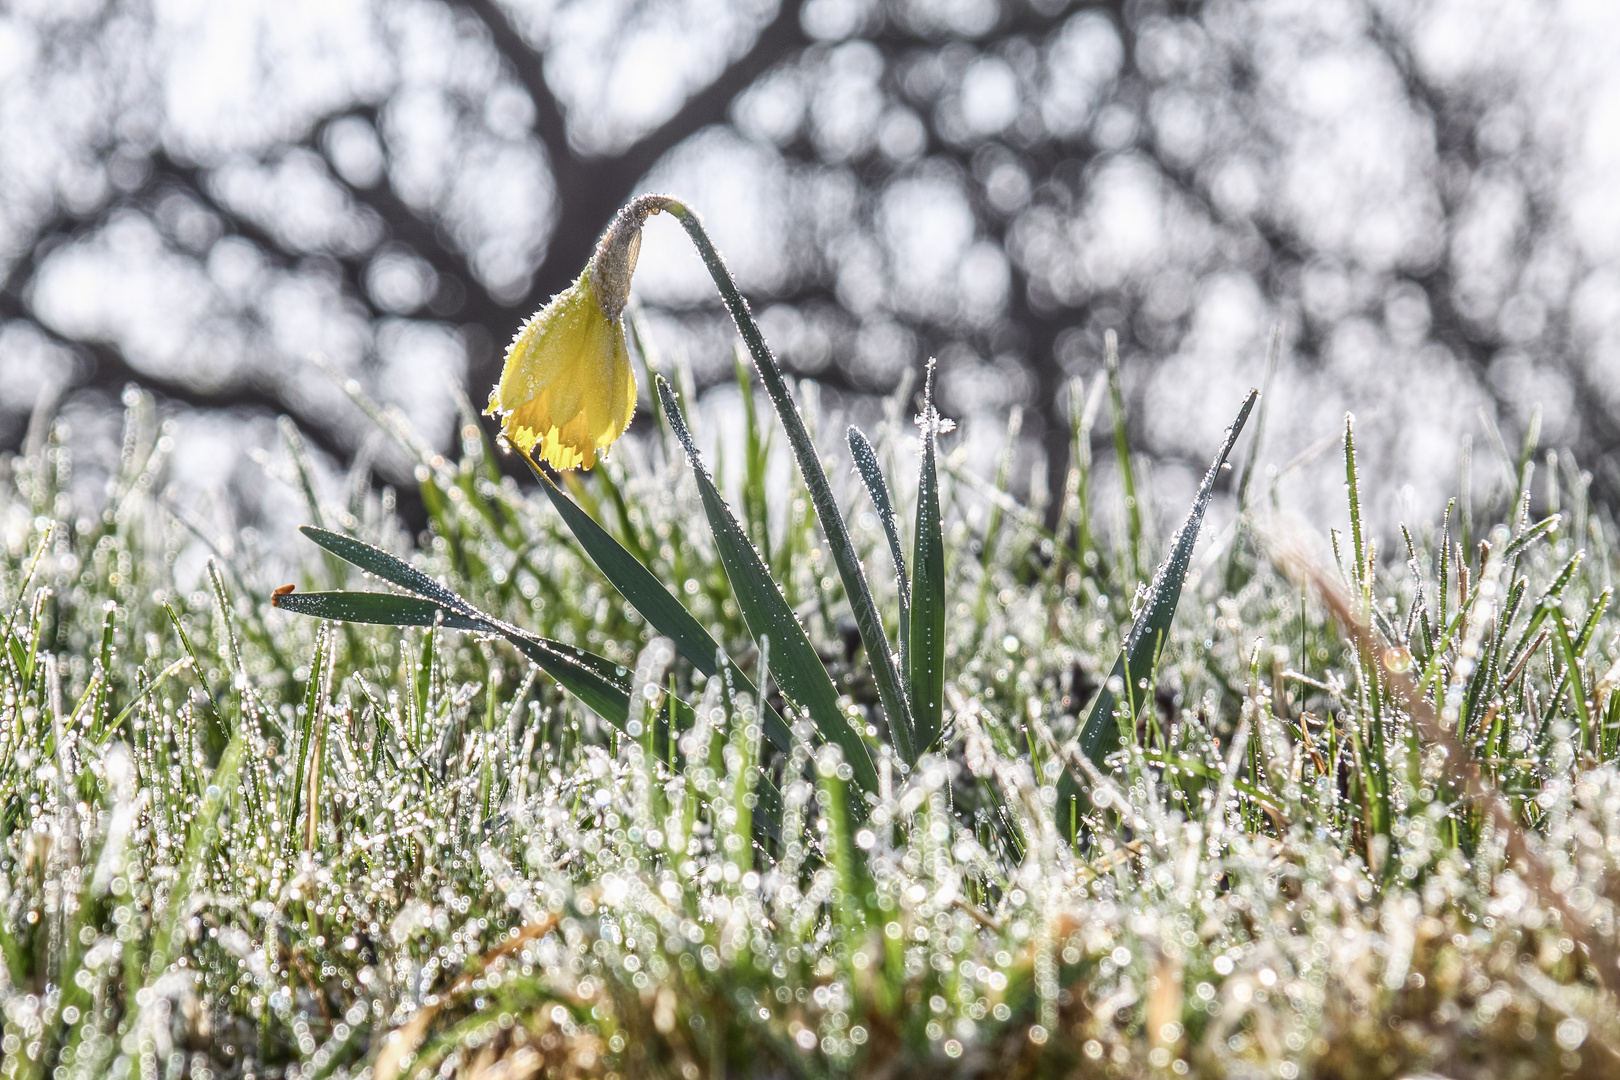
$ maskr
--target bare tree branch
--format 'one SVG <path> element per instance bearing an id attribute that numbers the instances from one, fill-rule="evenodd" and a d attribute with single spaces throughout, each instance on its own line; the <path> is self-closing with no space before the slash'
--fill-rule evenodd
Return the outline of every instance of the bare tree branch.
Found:
<path id="1" fill-rule="evenodd" d="M 569 151 L 565 115 L 541 72 L 541 58 L 536 55 L 494 0 L 470 0 L 469 8 L 489 25 L 496 44 L 538 107 L 535 129 L 550 150 L 560 206 L 558 231 L 551 239 L 545 260 L 535 273 L 533 289 L 515 306 L 527 310 L 568 284 L 584 265 L 602 228 L 632 195 L 636 185 L 664 154 L 704 127 L 724 121 L 736 96 L 772 67 L 788 59 L 809 43 L 800 26 L 801 0 L 787 0 L 746 51 L 731 62 L 709 85 L 689 97 L 675 114 L 618 155 L 585 159 Z"/>
<path id="2" fill-rule="evenodd" d="M 17 318 L 29 321 L 49 342 L 85 362 L 89 369 L 80 385 L 100 387 L 110 392 L 125 386 L 138 386 L 161 400 L 192 409 L 231 410 L 292 417 L 309 440 L 337 461 L 347 461 L 358 447 L 341 444 L 324 424 L 293 409 L 277 394 L 247 381 L 220 388 L 203 388 L 186 379 L 160 375 L 132 366 L 119 349 L 109 343 L 65 337 L 34 317 L 12 295 L 0 294 L 0 318 Z"/>

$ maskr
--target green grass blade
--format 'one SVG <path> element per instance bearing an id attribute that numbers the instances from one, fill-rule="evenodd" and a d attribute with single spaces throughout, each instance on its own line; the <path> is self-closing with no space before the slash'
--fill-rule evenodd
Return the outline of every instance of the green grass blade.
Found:
<path id="1" fill-rule="evenodd" d="M 1265 434 L 1269 396 L 1280 358 L 1282 330 L 1279 322 L 1273 326 L 1267 351 L 1267 358 L 1250 449 L 1236 486 L 1237 520 L 1235 527 L 1239 534 L 1245 529 L 1249 511 L 1249 500 L 1252 480 L 1258 464 Z M 1236 593 L 1246 581 L 1253 565 L 1245 559 L 1246 547 L 1235 536 L 1229 547 L 1223 578 L 1223 590 L 1228 593 Z"/>
<path id="2" fill-rule="evenodd" d="M 1260 459 L 1259 453 L 1265 432 L 1269 394 L 1280 360 L 1282 337 L 1281 323 L 1275 323 L 1272 329 L 1268 346 L 1265 373 L 1261 388 L 1258 413 L 1255 418 L 1256 426 L 1250 452 L 1239 479 L 1236 494 L 1240 514 L 1248 508 L 1248 496 L 1253 476 Z"/>
<path id="3" fill-rule="evenodd" d="M 755 363 L 785 431 L 848 598 L 891 730 L 914 727 L 895 660 L 870 590 L 814 444 L 780 370 L 731 275 L 695 212 L 673 200 L 666 208 L 681 222 L 714 280 L 728 310 Z"/>
<path id="4" fill-rule="evenodd" d="M 1354 558 L 1354 565 L 1351 580 L 1365 608 L 1370 608 L 1372 583 L 1368 564 L 1365 534 L 1362 521 L 1358 471 L 1353 432 L 1354 416 L 1347 413 L 1345 420 L 1344 444 L 1345 448 L 1346 482 L 1348 492 L 1350 521 Z"/>
<path id="5" fill-rule="evenodd" d="M 1584 748 L 1591 748 L 1592 717 L 1586 688 L 1582 678 L 1581 656 L 1570 636 L 1568 627 L 1561 613 L 1555 613 L 1550 621 L 1553 637 L 1566 666 L 1567 677 L 1573 680 L 1574 688 L 1570 695 L 1579 722 L 1580 744 Z"/>
<path id="6" fill-rule="evenodd" d="M 186 926 L 193 914 L 191 903 L 193 894 L 200 886 L 208 850 L 219 838 L 217 825 L 220 814 L 239 791 L 239 777 L 243 754 L 247 748 L 245 733 L 239 726 L 232 734 L 211 774 L 197 783 L 204 793 L 187 830 L 182 863 L 169 893 L 162 920 L 154 926 L 152 946 L 145 963 L 146 985 L 150 985 L 169 968 L 185 947 Z M 139 1012 L 131 1010 L 125 1021 L 126 1026 L 133 1027 Z"/>
<path id="7" fill-rule="evenodd" d="M 289 792 L 290 808 L 284 817 L 288 822 L 297 821 L 301 813 L 308 813 L 311 797 L 318 792 L 318 780 L 305 777 L 311 762 L 310 747 L 312 740 L 318 740 L 329 686 L 333 647 L 331 626 L 323 623 L 318 629 L 314 651 L 306 684 L 304 710 L 297 723 L 298 748 L 294 766 L 294 782 Z"/>
<path id="8" fill-rule="evenodd" d="M 743 441 L 744 475 L 741 495 L 744 521 L 751 539 L 767 565 L 775 567 L 779 573 L 785 572 L 786 567 L 776 567 L 770 542 L 768 500 L 766 494 L 766 468 L 769 445 L 768 434 L 760 427 L 749 370 L 741 350 L 735 358 L 735 373 L 744 408 L 745 423 Z"/>
<path id="9" fill-rule="evenodd" d="M 939 738 L 943 725 L 945 630 L 947 599 L 945 588 L 944 555 L 936 461 L 936 443 L 940 422 L 932 400 L 933 369 L 931 365 L 925 394 L 921 438 L 921 455 L 915 530 L 913 601 L 910 613 L 909 684 L 917 754 L 927 752 Z"/>
<path id="10" fill-rule="evenodd" d="M 318 528 L 325 528 L 325 519 L 315 484 L 314 471 L 301 432 L 291 418 L 284 415 L 278 418 L 278 427 L 288 454 L 294 466 L 300 489 L 312 520 Z M 325 562 L 329 583 L 334 587 L 343 585 L 343 571 L 342 562 L 332 557 L 334 553 L 328 552 Z"/>
<path id="11" fill-rule="evenodd" d="M 871 443 L 859 428 L 852 426 L 847 431 L 848 444 L 855 464 L 876 510 L 887 541 L 897 574 L 900 611 L 900 648 L 902 669 L 906 666 L 909 631 L 911 593 L 903 550 L 898 529 L 898 521 L 889 490 Z"/>
<path id="12" fill-rule="evenodd" d="M 660 377 L 656 384 L 663 410 L 689 458 L 720 557 L 738 605 L 756 641 L 768 636 L 777 659 L 772 671 L 783 692 L 803 706 L 824 739 L 839 746 L 863 788 L 874 792 L 878 787 L 876 772 L 866 747 L 837 706 L 837 691 L 809 640 L 739 523 L 725 504 L 703 464 L 668 383 Z"/>
<path id="13" fill-rule="evenodd" d="M 1079 750 L 1100 766 L 1109 752 L 1120 746 L 1120 732 L 1114 716 L 1115 694 L 1108 688 L 1117 678 L 1125 690 L 1129 714 L 1136 716 L 1149 702 L 1149 687 L 1142 685 L 1151 677 L 1162 644 L 1168 636 L 1202 522 L 1216 480 L 1246 422 L 1259 394 L 1251 390 L 1226 434 L 1225 440 L 1201 483 L 1187 517 L 1173 542 L 1170 554 L 1156 575 L 1147 599 L 1110 674 L 1091 707 L 1078 738 Z M 1058 820 L 1060 831 L 1072 836 L 1078 827 L 1080 791 L 1071 771 L 1065 771 L 1059 785 Z"/>
<path id="14" fill-rule="evenodd" d="M 1112 414 L 1114 439 L 1125 505 L 1132 581 L 1140 581 L 1143 577 L 1142 554 L 1142 519 L 1134 469 L 1130 452 L 1118 356 L 1117 338 L 1113 330 L 1108 330 L 1105 336 L 1105 362 Z"/>
<path id="15" fill-rule="evenodd" d="M 331 592 L 287 593 L 273 598 L 273 605 L 282 610 L 338 622 L 401 626 L 431 626 L 440 622 L 453 629 L 489 632 L 494 628 L 490 624 L 469 617 L 432 600 L 383 592 L 337 591 Z"/>
<path id="16" fill-rule="evenodd" d="M 1577 550 L 1564 565 L 1553 581 L 1542 594 L 1533 608 L 1526 626 L 1519 636 L 1518 643 L 1503 664 L 1506 669 L 1514 668 L 1525 651 L 1533 645 L 1537 632 L 1548 617 L 1559 609 L 1563 592 L 1573 578 L 1585 557 L 1585 550 Z"/>
<path id="17" fill-rule="evenodd" d="M 200 662 L 198 655 L 182 622 L 172 606 L 165 600 L 163 607 L 174 630 L 191 663 L 191 670 L 209 703 L 208 717 L 204 721 L 205 741 L 210 757 L 216 757 L 222 750 L 228 737 L 225 728 L 225 715 L 207 677 L 208 667 Z M 39 636 L 36 630 L 34 637 L 36 642 Z"/>
<path id="18" fill-rule="evenodd" d="M 5 625 L 0 631 L 0 641 L 14 642 L 13 630 L 17 616 L 27 609 L 26 598 L 28 590 L 32 584 L 40 563 L 47 551 L 56 531 L 56 523 L 52 520 L 42 532 L 39 542 L 16 591 L 17 602 L 8 613 Z M 18 671 L 22 671 L 22 665 L 18 664 Z"/>
<path id="19" fill-rule="evenodd" d="M 1545 536 L 1560 525 L 1562 521 L 1562 515 L 1553 513 L 1527 528 L 1514 537 L 1504 550 L 1504 558 L 1511 559 Z"/>
<path id="20" fill-rule="evenodd" d="M 1605 588 L 1592 604 L 1591 609 L 1574 643 L 1575 651 L 1584 657 L 1608 607 L 1613 598 L 1613 588 Z"/>
<path id="21" fill-rule="evenodd" d="M 1534 457 L 1538 448 L 1542 423 L 1542 410 L 1539 403 L 1533 410 L 1526 428 L 1519 456 L 1514 468 L 1514 478 L 1518 485 L 1514 505 L 1519 508 L 1525 505 L 1529 494 L 1535 468 Z"/>

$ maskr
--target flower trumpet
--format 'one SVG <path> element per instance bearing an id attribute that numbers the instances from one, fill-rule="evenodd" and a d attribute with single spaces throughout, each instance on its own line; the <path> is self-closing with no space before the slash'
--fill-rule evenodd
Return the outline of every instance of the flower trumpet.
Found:
<path id="1" fill-rule="evenodd" d="M 646 219 L 671 205 L 667 196 L 641 196 L 619 211 L 598 242 L 592 257 L 576 281 L 525 322 L 508 348 L 501 380 L 491 393 L 486 415 L 499 416 L 507 442 L 561 470 L 593 467 L 599 455 L 628 428 L 636 408 L 636 387 L 622 321 Z"/>

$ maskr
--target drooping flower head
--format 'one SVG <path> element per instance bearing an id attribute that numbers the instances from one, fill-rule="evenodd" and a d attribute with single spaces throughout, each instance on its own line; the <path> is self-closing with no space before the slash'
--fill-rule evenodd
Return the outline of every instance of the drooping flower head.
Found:
<path id="1" fill-rule="evenodd" d="M 636 410 L 636 386 L 622 323 L 645 220 L 665 207 L 669 200 L 661 196 L 641 196 L 622 209 L 600 239 L 589 263 L 574 284 L 555 296 L 520 328 L 507 351 L 501 380 L 492 393 L 485 414 L 501 417 L 503 435 L 510 443 L 561 470 L 593 467 L 599 454 L 626 430 Z"/>

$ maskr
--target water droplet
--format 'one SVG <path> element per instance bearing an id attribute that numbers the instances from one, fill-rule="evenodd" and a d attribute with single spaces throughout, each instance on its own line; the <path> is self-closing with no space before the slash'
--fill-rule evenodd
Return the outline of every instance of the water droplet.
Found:
<path id="1" fill-rule="evenodd" d="M 1402 646 L 1396 646 L 1385 650 L 1382 659 L 1384 665 L 1388 671 L 1398 674 L 1404 674 L 1412 670 L 1413 664 L 1413 658 L 1410 650 Z"/>

